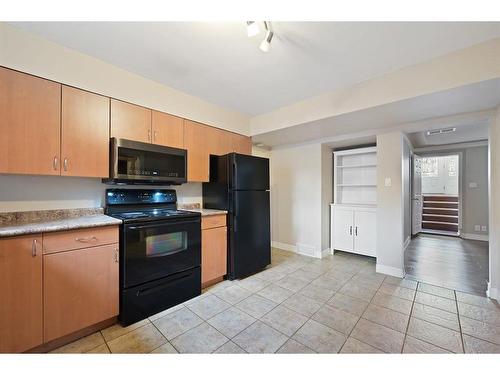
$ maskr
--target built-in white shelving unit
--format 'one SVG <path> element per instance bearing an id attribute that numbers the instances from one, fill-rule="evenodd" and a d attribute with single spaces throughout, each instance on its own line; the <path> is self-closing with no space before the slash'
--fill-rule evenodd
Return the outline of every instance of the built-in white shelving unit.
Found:
<path id="1" fill-rule="evenodd" d="M 334 204 L 376 204 L 377 175 L 376 154 L 376 147 L 371 147 L 340 151 L 334 153 L 334 168 L 335 166 L 334 177 L 335 184 L 334 193 Z"/>
<path id="2" fill-rule="evenodd" d="M 334 152 L 334 199 L 331 212 L 331 249 L 346 251 L 371 256 L 376 256 L 376 213 L 377 191 L 377 162 L 376 147 L 367 147 Z"/>

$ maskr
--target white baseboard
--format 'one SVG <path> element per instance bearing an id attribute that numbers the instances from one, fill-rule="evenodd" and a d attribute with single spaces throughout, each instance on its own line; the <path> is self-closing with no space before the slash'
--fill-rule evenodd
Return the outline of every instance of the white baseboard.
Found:
<path id="1" fill-rule="evenodd" d="M 395 267 L 388 266 L 376 263 L 376 272 L 388 275 L 402 278 L 404 276 L 403 274 L 403 270 L 399 268 Z"/>
<path id="2" fill-rule="evenodd" d="M 296 247 L 295 245 L 288 244 L 275 241 L 271 241 L 271 246 L 275 248 L 296 253 L 297 252 Z"/>
<path id="3" fill-rule="evenodd" d="M 492 288 L 490 282 L 488 282 L 488 285 L 486 293 L 487 295 L 490 299 L 494 299 L 498 301 L 500 301 L 500 293 L 499 289 L 495 288 Z"/>
<path id="4" fill-rule="evenodd" d="M 323 256 L 323 252 L 327 251 L 326 252 L 330 253 L 330 249 L 326 249 L 322 251 L 313 246 L 305 244 L 300 244 L 298 243 L 295 245 L 273 241 L 271 241 L 271 246 L 279 249 L 296 253 L 302 255 L 316 258 L 320 258 Z"/>
<path id="5" fill-rule="evenodd" d="M 301 243 L 297 243 L 296 246 L 296 251 L 298 254 L 313 257 L 320 258 L 321 256 L 321 252 L 317 251 L 316 247 L 308 244 Z"/>
<path id="6" fill-rule="evenodd" d="M 479 234 L 465 233 L 461 233 L 460 236 L 461 237 L 465 239 L 476 240 L 485 241 L 489 241 L 489 236 L 484 234 Z"/>

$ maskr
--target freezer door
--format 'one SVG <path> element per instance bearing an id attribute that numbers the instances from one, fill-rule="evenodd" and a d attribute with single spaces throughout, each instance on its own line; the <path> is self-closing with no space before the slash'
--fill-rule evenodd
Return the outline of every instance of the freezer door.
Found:
<path id="1" fill-rule="evenodd" d="M 270 228 L 270 220 L 269 191 L 233 191 L 232 195 L 233 197 L 234 209 L 230 216 L 229 231 L 229 249 L 228 266 L 229 270 L 228 275 L 231 280 L 250 275 L 266 267 L 271 261 Z"/>
<path id="2" fill-rule="evenodd" d="M 233 190 L 269 190 L 269 159 L 254 156 L 232 153 L 234 154 L 230 154 L 229 161 L 230 174 L 229 188 Z"/>

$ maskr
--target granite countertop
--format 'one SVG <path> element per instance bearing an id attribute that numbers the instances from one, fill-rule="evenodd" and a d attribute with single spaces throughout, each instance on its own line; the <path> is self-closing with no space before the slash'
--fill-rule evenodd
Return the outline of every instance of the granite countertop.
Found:
<path id="1" fill-rule="evenodd" d="M 221 210 L 211 209 L 201 208 L 201 205 L 198 203 L 194 203 L 192 204 L 178 204 L 178 208 L 179 210 L 183 210 L 202 213 L 201 214 L 201 216 L 224 215 L 228 213 L 226 210 Z"/>
<path id="2" fill-rule="evenodd" d="M 47 210 L 41 211 L 9 212 L 5 213 L 0 213 L 0 237 L 4 237 L 38 233 L 96 227 L 112 225 L 120 225 L 122 221 L 103 214 L 103 208 L 92 208 L 90 209 Z"/>

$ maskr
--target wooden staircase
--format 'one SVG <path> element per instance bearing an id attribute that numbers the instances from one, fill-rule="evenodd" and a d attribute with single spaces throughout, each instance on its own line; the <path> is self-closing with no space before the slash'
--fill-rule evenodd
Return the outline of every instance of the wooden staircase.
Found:
<path id="1" fill-rule="evenodd" d="M 434 195 L 424 195 L 423 201 L 422 230 L 436 230 L 450 232 L 454 234 L 458 233 L 458 214 L 459 207 L 458 196 Z"/>

